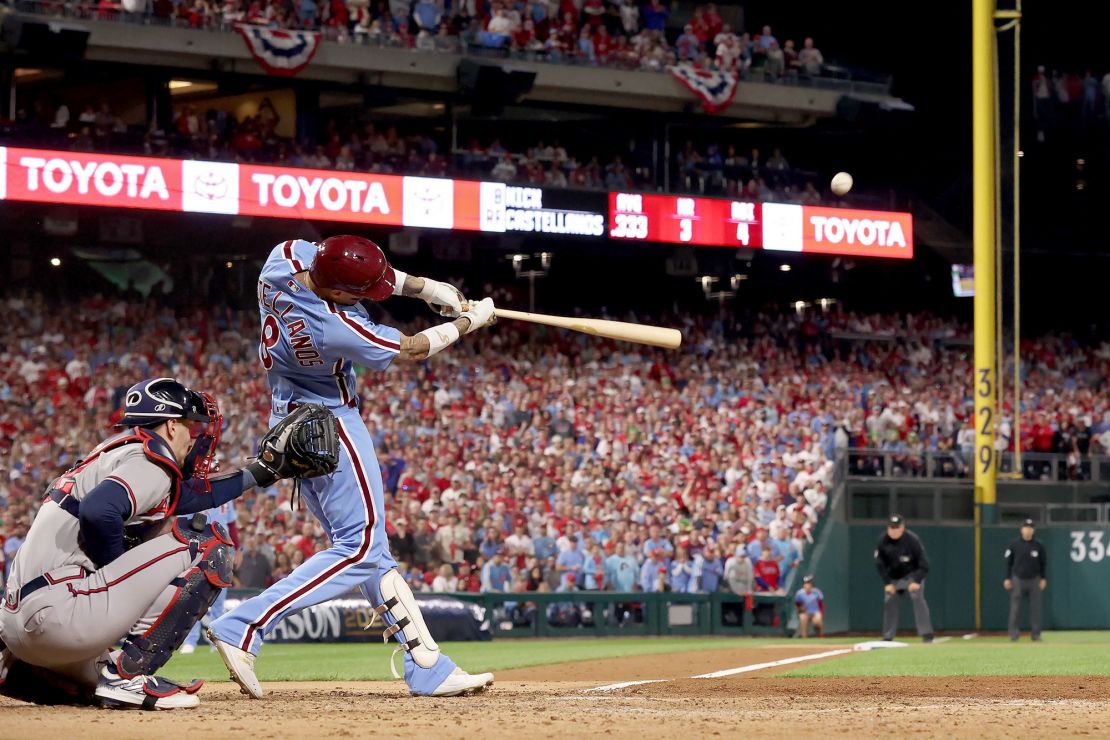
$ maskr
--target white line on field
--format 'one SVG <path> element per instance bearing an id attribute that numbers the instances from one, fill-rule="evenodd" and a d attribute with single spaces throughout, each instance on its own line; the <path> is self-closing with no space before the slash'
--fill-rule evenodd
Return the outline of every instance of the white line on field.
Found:
<path id="1" fill-rule="evenodd" d="M 743 673 L 756 671 L 812 660 L 841 655 L 853 652 L 850 648 L 827 651 L 820 653 L 795 657 L 723 670 L 690 677 L 697 679 L 707 679 L 724 677 Z"/>
<path id="2" fill-rule="evenodd" d="M 830 651 L 744 666 L 689 677 L 695 679 L 707 679 L 724 677 L 742 673 L 762 670 L 801 662 L 846 654 L 853 652 L 852 648 L 845 648 Z M 674 679 L 653 679 L 622 682 L 585 689 L 584 692 L 600 692 L 611 691 L 634 686 L 653 683 L 667 682 Z"/>
<path id="3" fill-rule="evenodd" d="M 639 680 L 617 683 L 586 689 L 586 691 L 609 691 L 634 686 L 668 681 L 670 679 L 652 679 L 650 680 Z"/>
<path id="4" fill-rule="evenodd" d="M 946 637 L 942 637 L 934 639 L 934 644 L 941 644 L 949 641 L 953 638 L 947 635 Z"/>

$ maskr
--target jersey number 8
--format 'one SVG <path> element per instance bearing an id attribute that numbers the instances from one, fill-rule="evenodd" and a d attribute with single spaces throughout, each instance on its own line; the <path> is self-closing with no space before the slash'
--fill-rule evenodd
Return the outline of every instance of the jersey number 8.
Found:
<path id="1" fill-rule="evenodd" d="M 263 322 L 261 334 L 261 339 L 258 352 L 260 360 L 264 368 L 268 370 L 273 367 L 274 361 L 270 351 L 277 344 L 280 339 L 280 328 L 277 318 L 269 313 L 265 318 Z"/>

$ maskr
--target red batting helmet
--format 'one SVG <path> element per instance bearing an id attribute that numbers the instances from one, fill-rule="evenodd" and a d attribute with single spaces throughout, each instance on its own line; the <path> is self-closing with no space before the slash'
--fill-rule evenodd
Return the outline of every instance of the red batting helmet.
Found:
<path id="1" fill-rule="evenodd" d="M 396 281 L 395 273 L 380 247 L 372 241 L 363 237 L 348 235 L 331 236 L 320 242 L 309 272 L 313 284 L 318 287 L 339 290 L 376 301 L 384 300 L 393 294 Z"/>

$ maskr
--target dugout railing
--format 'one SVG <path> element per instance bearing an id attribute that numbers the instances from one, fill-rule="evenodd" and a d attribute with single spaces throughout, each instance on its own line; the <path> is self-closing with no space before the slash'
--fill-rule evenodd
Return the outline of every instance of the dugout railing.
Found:
<path id="1" fill-rule="evenodd" d="M 791 614 L 789 597 L 777 594 L 754 594 L 748 598 L 725 592 L 712 593 L 640 592 L 630 593 L 576 591 L 553 593 L 455 593 L 450 596 L 476 604 L 485 609 L 493 637 L 676 636 L 711 635 L 785 635 Z"/>

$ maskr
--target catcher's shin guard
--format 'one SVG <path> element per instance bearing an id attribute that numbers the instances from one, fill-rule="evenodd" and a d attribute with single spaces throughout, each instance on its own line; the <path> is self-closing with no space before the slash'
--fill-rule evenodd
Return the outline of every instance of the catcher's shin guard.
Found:
<path id="1" fill-rule="evenodd" d="M 383 632 L 383 642 L 400 633 L 397 638 L 400 644 L 398 649 L 409 653 L 416 665 L 422 668 L 431 669 L 436 665 L 440 655 L 439 647 L 432 637 L 422 616 L 419 606 L 408 585 L 396 569 L 391 569 L 380 578 L 379 587 L 383 603 L 373 609 L 376 614 L 385 618 L 388 625 Z M 395 678 L 399 677 L 391 659 L 391 669 Z"/>
<path id="2" fill-rule="evenodd" d="M 144 631 L 133 633 L 123 640 L 116 662 L 119 674 L 126 679 L 139 675 L 152 675 L 167 662 L 181 645 L 194 625 L 206 614 L 222 588 L 231 586 L 234 551 L 223 527 L 217 523 L 208 524 L 203 515 L 196 515 L 190 524 L 180 528 L 182 520 L 175 522 L 174 533 L 180 540 L 184 534 L 190 543 L 197 542 L 198 551 L 205 556 L 193 568 L 169 584 L 178 588 L 162 612 Z"/>

